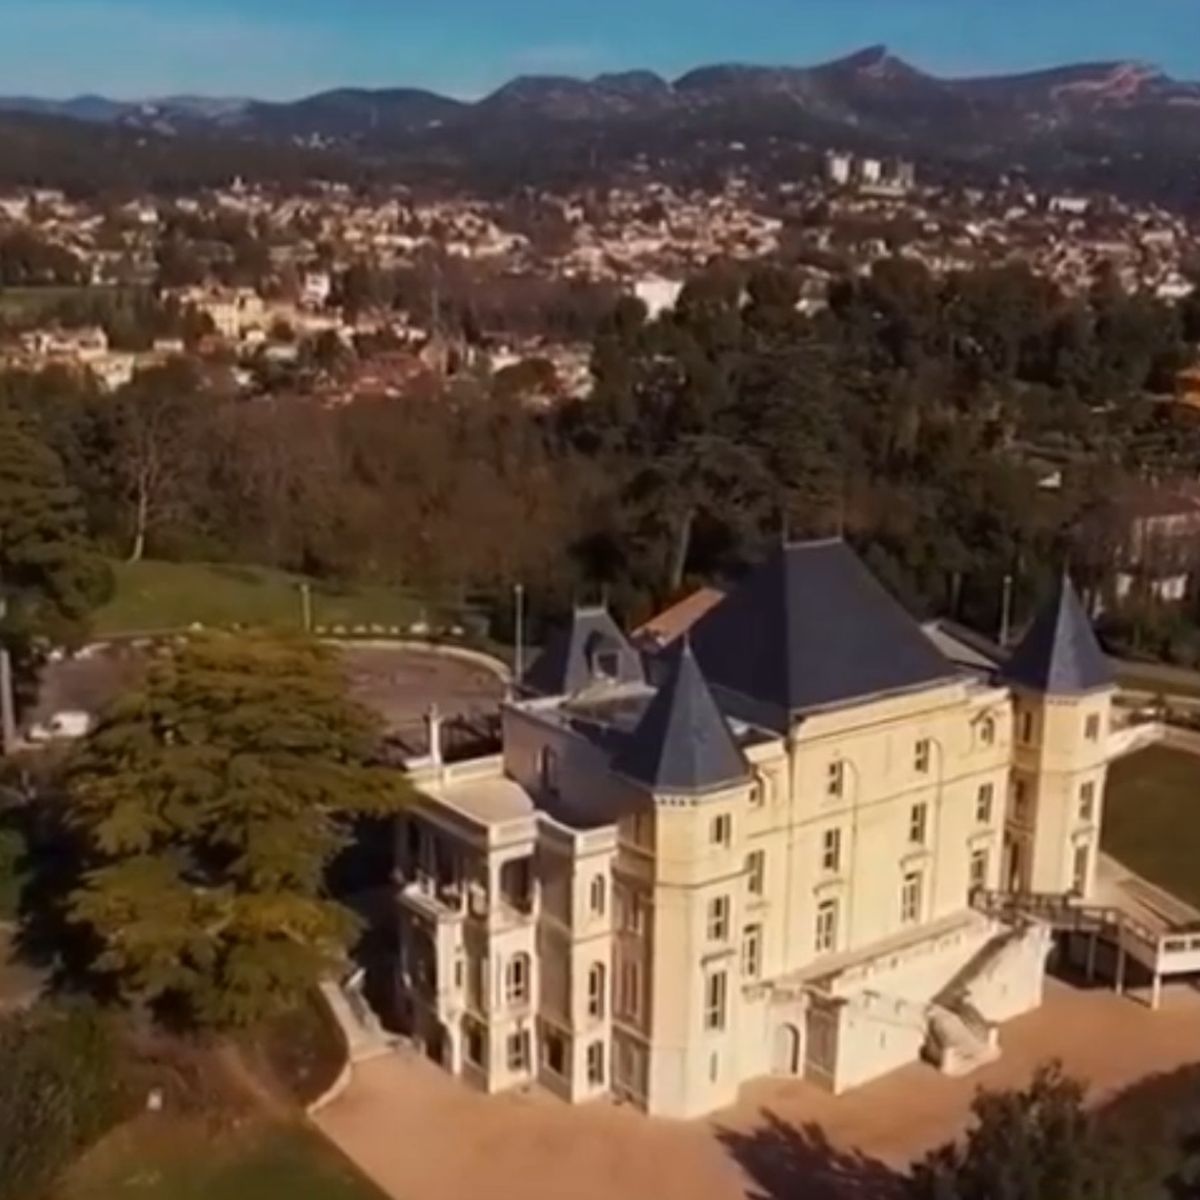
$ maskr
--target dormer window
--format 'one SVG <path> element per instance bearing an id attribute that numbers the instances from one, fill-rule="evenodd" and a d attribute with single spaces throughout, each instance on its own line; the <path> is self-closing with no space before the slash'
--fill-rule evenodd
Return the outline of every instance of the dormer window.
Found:
<path id="1" fill-rule="evenodd" d="M 588 639 L 586 647 L 586 659 L 589 672 L 595 681 L 613 682 L 618 681 L 621 676 L 621 659 L 620 648 L 610 638 L 598 633 Z"/>
<path id="2" fill-rule="evenodd" d="M 598 679 L 609 681 L 617 681 L 620 671 L 620 655 L 614 650 L 600 650 L 594 655 L 593 672 Z"/>
<path id="3" fill-rule="evenodd" d="M 558 755 L 552 747 L 543 747 L 539 754 L 538 761 L 538 774 L 540 786 L 544 793 L 553 796 L 557 796 L 559 787 L 559 770 Z"/>

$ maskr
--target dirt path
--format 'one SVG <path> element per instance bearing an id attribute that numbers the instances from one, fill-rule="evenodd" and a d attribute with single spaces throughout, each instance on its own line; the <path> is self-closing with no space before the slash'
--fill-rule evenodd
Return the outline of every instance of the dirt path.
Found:
<path id="1" fill-rule="evenodd" d="M 286 1097 L 279 1085 L 268 1081 L 260 1070 L 248 1063 L 244 1050 L 233 1042 L 223 1042 L 214 1050 L 214 1060 L 220 1067 L 232 1085 L 239 1090 L 254 1107 L 265 1116 L 284 1122 L 295 1120 L 299 1110 L 295 1102 Z"/>
<path id="2" fill-rule="evenodd" d="M 976 1090 L 1025 1085 L 1038 1065 L 1057 1056 L 1100 1097 L 1157 1072 L 1200 1060 L 1200 994 L 1171 990 L 1160 1013 L 1105 991 L 1079 991 L 1051 981 L 1043 1008 L 1004 1027 L 1001 1060 L 967 1079 L 949 1079 L 917 1064 L 840 1098 L 832 1097 L 798 1081 L 766 1080 L 747 1087 L 738 1106 L 706 1122 L 667 1122 L 608 1105 L 573 1108 L 542 1097 L 481 1096 L 414 1056 L 393 1055 L 360 1066 L 348 1093 L 318 1117 L 319 1128 L 397 1200 L 507 1200 L 517 1194 L 524 1200 L 658 1200 L 671 1194 L 695 1200 L 741 1200 L 753 1196 L 890 1200 L 896 1185 L 895 1171 L 963 1130 Z"/>

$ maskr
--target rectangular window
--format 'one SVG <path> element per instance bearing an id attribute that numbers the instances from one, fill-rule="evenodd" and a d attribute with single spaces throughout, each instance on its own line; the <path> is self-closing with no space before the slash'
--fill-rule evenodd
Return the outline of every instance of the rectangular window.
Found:
<path id="1" fill-rule="evenodd" d="M 839 872 L 841 865 L 841 830 L 837 828 L 824 830 L 822 838 L 822 856 L 821 860 L 822 868 L 825 872 L 834 873 Z"/>
<path id="2" fill-rule="evenodd" d="M 1099 714 L 1091 714 L 1087 716 L 1085 723 L 1085 736 L 1088 741 L 1098 741 L 1100 732 L 1100 718 Z"/>
<path id="3" fill-rule="evenodd" d="M 763 806 L 766 802 L 767 788 L 767 784 L 765 779 L 761 777 L 756 777 L 751 787 L 750 794 L 750 803 L 752 807 L 758 808 Z"/>
<path id="4" fill-rule="evenodd" d="M 1033 739 L 1033 714 L 1029 711 L 1024 711 L 1021 715 L 1020 721 L 1021 735 L 1021 741 L 1026 744 L 1032 743 Z"/>
<path id="5" fill-rule="evenodd" d="M 506 1042 L 506 1055 L 508 1071 L 514 1072 L 527 1070 L 529 1066 L 529 1036 L 527 1032 L 519 1032 L 509 1036 Z"/>
<path id="6" fill-rule="evenodd" d="M 910 812 L 909 841 L 915 845 L 921 846 L 926 845 L 928 805 L 923 802 L 912 806 Z"/>
<path id="7" fill-rule="evenodd" d="M 639 965 L 635 960 L 622 963 L 619 984 L 619 1001 L 622 1014 L 637 1021 L 641 1016 L 641 974 Z"/>
<path id="8" fill-rule="evenodd" d="M 843 795 L 844 785 L 844 762 L 834 760 L 828 764 L 827 775 L 827 795 L 831 798 L 839 798 Z"/>
<path id="9" fill-rule="evenodd" d="M 1027 782 L 1018 779 L 1013 786 L 1013 815 L 1015 820 L 1020 823 L 1027 823 L 1029 816 L 1029 799 Z"/>
<path id="10" fill-rule="evenodd" d="M 980 725 L 980 740 L 982 745 L 990 747 L 995 743 L 996 725 L 994 718 L 990 717 L 985 717 Z"/>
<path id="11" fill-rule="evenodd" d="M 971 853 L 969 868 L 969 891 L 973 893 L 986 888 L 988 876 L 989 858 L 988 850 L 980 850 Z"/>
<path id="12" fill-rule="evenodd" d="M 992 819 L 994 795 L 994 786 L 991 782 L 980 786 L 977 793 L 976 810 L 976 823 L 983 825 L 990 824 Z"/>
<path id="13" fill-rule="evenodd" d="M 764 895 L 765 883 L 765 853 L 761 850 L 751 852 L 746 859 L 747 888 L 751 895 L 758 897 Z"/>
<path id="14" fill-rule="evenodd" d="M 1072 891 L 1079 896 L 1086 896 L 1090 867 L 1090 845 L 1085 842 L 1075 846 L 1072 865 Z"/>
<path id="15" fill-rule="evenodd" d="M 519 953 L 510 958 L 506 971 L 505 984 L 506 1001 L 510 1006 L 528 1003 L 530 982 L 530 960 L 527 954 Z"/>
<path id="16" fill-rule="evenodd" d="M 709 1031 L 720 1031 L 725 1028 L 726 1020 L 727 976 L 723 970 L 708 976 L 705 982 L 704 1028 Z"/>
<path id="17" fill-rule="evenodd" d="M 1090 781 L 1081 785 L 1079 803 L 1079 820 L 1090 824 L 1095 818 L 1095 797 L 1096 787 L 1094 782 Z"/>
<path id="18" fill-rule="evenodd" d="M 914 750 L 914 768 L 917 773 L 924 774 L 929 773 L 931 756 L 931 743 L 929 739 L 921 739 L 916 742 Z"/>
<path id="19" fill-rule="evenodd" d="M 746 926 L 744 933 L 742 960 L 742 975 L 748 979 L 756 979 L 760 977 L 762 964 L 761 958 L 762 946 L 762 927 L 758 925 Z"/>
<path id="20" fill-rule="evenodd" d="M 906 924 L 918 923 L 921 919 L 922 901 L 922 874 L 914 872 L 906 875 L 903 879 L 901 901 L 901 923 Z"/>
<path id="21" fill-rule="evenodd" d="M 631 895 L 630 911 L 631 915 L 631 931 L 639 935 L 645 933 L 647 906 L 646 902 L 641 894 L 636 892 Z"/>
<path id="22" fill-rule="evenodd" d="M 589 969 L 588 978 L 587 1006 L 589 1018 L 602 1019 L 605 1013 L 606 970 L 604 964 L 596 963 Z"/>
<path id="23" fill-rule="evenodd" d="M 644 933 L 645 909 L 644 901 L 640 894 L 634 891 L 629 891 L 620 893 L 614 893 L 614 897 L 619 896 L 620 902 L 617 907 L 618 927 L 624 932 L 639 934 Z"/>
<path id="24" fill-rule="evenodd" d="M 606 900 L 606 881 L 604 876 L 598 875 L 592 879 L 590 887 L 590 903 L 592 914 L 599 917 L 604 915 Z"/>
<path id="25" fill-rule="evenodd" d="M 718 942 L 723 942 L 728 939 L 729 931 L 729 918 L 730 902 L 728 897 L 722 896 L 713 899 L 709 902 L 707 920 L 707 935 L 709 941 Z"/>
<path id="26" fill-rule="evenodd" d="M 713 845 L 729 846 L 732 839 L 732 817 L 726 813 L 713 818 L 710 829 L 710 839 Z"/>
<path id="27" fill-rule="evenodd" d="M 828 953 L 836 950 L 837 940 L 838 904 L 837 900 L 827 900 L 820 903 L 817 910 L 815 940 L 815 948 L 817 953 Z"/>
<path id="28" fill-rule="evenodd" d="M 589 1086 L 602 1086 L 605 1082 L 605 1048 L 602 1042 L 592 1042 L 587 1049 L 587 1075 Z"/>

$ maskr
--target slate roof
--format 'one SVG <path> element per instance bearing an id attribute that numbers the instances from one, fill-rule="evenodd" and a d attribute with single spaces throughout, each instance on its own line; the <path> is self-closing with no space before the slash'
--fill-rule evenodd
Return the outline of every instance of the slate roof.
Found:
<path id="1" fill-rule="evenodd" d="M 1065 571 L 1049 601 L 1039 610 L 1027 632 L 1013 651 L 1000 673 L 1001 681 L 1048 694 L 1078 694 L 1114 686 L 1115 676 L 1111 666 L 1097 640 L 1090 621 L 1068 576 Z"/>
<path id="2" fill-rule="evenodd" d="M 974 630 L 948 618 L 940 618 L 926 623 L 922 627 L 923 631 L 942 655 L 968 674 L 981 678 L 992 679 L 1007 658 L 1006 652 L 997 643 Z"/>
<path id="3" fill-rule="evenodd" d="M 915 689 L 954 679 L 959 674 L 894 598 L 880 584 L 846 543 L 836 539 L 781 546 L 693 628 L 692 639 L 697 659 L 723 709 L 745 720 L 784 733 L 795 716 L 806 712 Z"/>
<path id="4" fill-rule="evenodd" d="M 542 652 L 526 671 L 521 680 L 521 687 L 528 691 L 547 696 L 573 695 L 592 685 L 605 681 L 617 684 L 642 683 L 644 676 L 640 658 L 606 610 L 602 608 L 576 608 L 569 626 L 555 631 L 548 640 Z M 608 675 L 601 669 L 615 664 L 616 670 Z"/>
<path id="5" fill-rule="evenodd" d="M 705 792 L 749 779 L 748 765 L 701 672 L 687 638 L 682 639 L 663 654 L 669 665 L 666 678 L 639 721 L 611 762 L 614 770 L 658 792 L 691 794 Z"/>

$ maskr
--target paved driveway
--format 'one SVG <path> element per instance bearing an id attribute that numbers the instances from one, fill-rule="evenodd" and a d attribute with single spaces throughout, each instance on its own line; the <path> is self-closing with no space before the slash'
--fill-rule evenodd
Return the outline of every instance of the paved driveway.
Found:
<path id="1" fill-rule="evenodd" d="M 976 1088 L 1023 1085 L 1039 1063 L 1059 1056 L 1070 1072 L 1091 1081 L 1097 1093 L 1111 1092 L 1144 1076 L 1200 1059 L 1200 994 L 1171 989 L 1159 1013 L 1105 991 L 1080 992 L 1051 981 L 1043 1009 L 1003 1027 L 1001 1060 L 965 1080 L 948 1079 L 919 1064 L 845 1096 L 835 1099 L 795 1081 L 765 1080 L 746 1088 L 739 1106 L 706 1122 L 683 1123 L 649 1119 L 631 1110 L 605 1105 L 575 1109 L 545 1096 L 479 1096 L 416 1057 L 393 1055 L 358 1067 L 350 1091 L 317 1119 L 321 1129 L 397 1200 L 663 1200 L 671 1195 L 699 1200 L 858 1198 L 884 1200 L 895 1192 L 892 1170 L 961 1131 Z"/>

